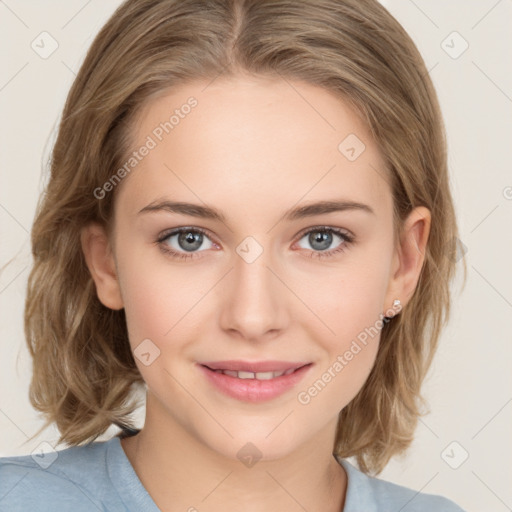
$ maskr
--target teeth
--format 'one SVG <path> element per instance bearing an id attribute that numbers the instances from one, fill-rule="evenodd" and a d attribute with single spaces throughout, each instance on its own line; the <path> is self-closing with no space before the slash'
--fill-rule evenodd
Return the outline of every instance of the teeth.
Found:
<path id="1" fill-rule="evenodd" d="M 229 376 L 241 379 L 270 380 L 284 375 L 288 375 L 294 372 L 296 369 L 290 369 L 285 371 L 265 372 L 258 372 L 256 373 L 244 371 L 222 370 L 214 370 L 218 373 L 222 373 Z"/>
<path id="2" fill-rule="evenodd" d="M 243 371 L 238 371 L 237 373 L 237 377 L 241 379 L 254 379 L 256 374 L 251 372 Z"/>

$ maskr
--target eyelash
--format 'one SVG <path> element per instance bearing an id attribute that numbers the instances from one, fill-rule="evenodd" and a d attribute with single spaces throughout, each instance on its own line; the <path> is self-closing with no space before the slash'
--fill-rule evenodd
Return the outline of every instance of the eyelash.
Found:
<path id="1" fill-rule="evenodd" d="M 311 251 L 310 258 L 316 258 L 320 259 L 328 257 L 332 257 L 346 250 L 354 241 L 355 237 L 340 229 L 324 226 L 317 226 L 300 233 L 299 240 L 312 232 L 318 232 L 333 233 L 342 238 L 343 242 L 337 249 L 326 251 Z M 183 233 L 200 233 L 211 238 L 206 231 L 200 228 L 189 228 L 186 227 L 173 230 L 164 234 L 157 239 L 156 242 L 162 251 L 171 257 L 176 259 L 185 260 L 195 258 L 197 253 L 181 253 L 169 248 L 164 242 L 172 236 Z"/>

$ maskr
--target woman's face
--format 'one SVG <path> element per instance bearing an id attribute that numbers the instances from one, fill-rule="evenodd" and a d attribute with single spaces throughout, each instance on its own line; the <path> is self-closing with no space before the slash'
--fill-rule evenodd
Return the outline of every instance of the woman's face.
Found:
<path id="1" fill-rule="evenodd" d="M 399 263 L 393 248 L 392 198 L 381 156 L 364 125 L 349 107 L 324 89 L 303 83 L 241 78 L 189 84 L 151 101 L 134 128 L 134 160 L 116 192 L 114 244 L 115 266 L 132 348 L 138 368 L 148 387 L 148 417 L 162 429 L 178 424 L 200 443 L 227 457 L 235 458 L 240 448 L 250 441 L 265 459 L 275 459 L 320 436 L 332 437 L 339 412 L 352 400 L 367 379 L 378 351 L 382 314 L 388 314 L 398 291 L 393 275 Z M 295 366 L 309 364 L 294 380 L 281 376 L 282 389 L 277 381 L 242 379 L 247 374 L 220 375 L 200 365 L 230 360 L 247 362 L 284 361 Z M 357 206 L 327 210 L 305 207 L 321 202 L 357 203 Z M 173 211 L 170 202 L 189 203 L 180 211 Z M 170 233 L 184 227 L 183 235 Z"/>

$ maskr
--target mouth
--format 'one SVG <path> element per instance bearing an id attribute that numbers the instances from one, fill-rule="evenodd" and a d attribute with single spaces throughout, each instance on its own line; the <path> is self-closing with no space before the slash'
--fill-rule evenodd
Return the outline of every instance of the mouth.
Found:
<path id="1" fill-rule="evenodd" d="M 277 371 L 257 372 L 253 372 L 241 370 L 214 369 L 206 365 L 202 365 L 208 369 L 216 373 L 220 373 L 234 378 L 243 379 L 270 380 L 289 375 L 295 372 L 306 365 L 294 368 L 293 367 L 286 370 Z"/>
<path id="2" fill-rule="evenodd" d="M 223 361 L 216 361 L 199 363 L 215 372 L 220 372 L 233 377 L 244 379 L 249 379 L 268 380 L 290 374 L 298 369 L 312 363 L 306 362 L 298 362 L 271 360 L 263 361 L 254 361 L 254 362 L 238 360 L 227 360 Z"/>
<path id="3" fill-rule="evenodd" d="M 242 401 L 255 403 L 270 400 L 292 389 L 303 379 L 314 363 L 293 363 L 279 362 L 276 366 L 276 362 L 244 363 L 230 361 L 232 362 L 199 363 L 198 365 L 207 379 L 209 383 L 213 384 L 215 389 L 232 398 Z"/>

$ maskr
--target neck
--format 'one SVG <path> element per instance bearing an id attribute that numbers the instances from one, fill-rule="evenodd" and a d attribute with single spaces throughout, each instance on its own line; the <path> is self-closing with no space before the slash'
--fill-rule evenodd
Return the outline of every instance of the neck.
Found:
<path id="1" fill-rule="evenodd" d="M 267 460 L 263 458 L 254 463 L 243 464 L 240 460 L 227 457 L 213 450 L 176 422 L 167 423 L 161 429 L 162 421 L 153 421 L 147 407 L 145 427 L 136 435 L 122 439 L 121 444 L 137 475 L 159 509 L 164 512 L 177 510 L 219 512 L 236 512 L 242 507 L 245 512 L 275 511 L 304 512 L 342 512 L 344 504 L 347 484 L 345 471 L 332 454 L 335 424 L 329 426 L 330 436 L 320 433 L 293 452 L 279 459 Z"/>

